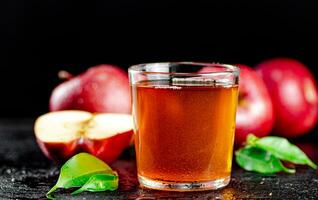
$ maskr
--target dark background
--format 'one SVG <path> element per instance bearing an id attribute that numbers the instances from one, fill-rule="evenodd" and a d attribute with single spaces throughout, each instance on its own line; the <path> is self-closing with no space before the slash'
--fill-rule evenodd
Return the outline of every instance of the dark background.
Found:
<path id="1" fill-rule="evenodd" d="M 244 63 L 252 66 L 267 58 L 282 56 L 292 57 L 300 60 L 311 68 L 317 78 L 318 74 L 317 66 L 318 42 L 318 13 L 315 4 L 300 0 L 234 1 L 197 0 L 190 3 L 183 1 L 143 1 L 130 0 L 94 1 L 30 0 L 1 0 L 0 6 L 0 117 L 20 117 L 35 116 L 48 111 L 48 99 L 53 88 L 60 82 L 56 75 L 59 70 L 64 69 L 76 74 L 81 72 L 91 66 L 102 63 L 109 63 L 116 64 L 126 69 L 129 65 L 144 62 L 171 61 L 215 61 L 227 63 Z"/>

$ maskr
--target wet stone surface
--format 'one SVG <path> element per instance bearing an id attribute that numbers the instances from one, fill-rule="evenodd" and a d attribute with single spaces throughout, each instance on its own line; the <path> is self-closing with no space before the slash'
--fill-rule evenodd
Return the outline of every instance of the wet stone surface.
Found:
<path id="1" fill-rule="evenodd" d="M 57 196 L 62 199 L 81 199 L 85 200 L 106 199 L 318 199 L 318 172 L 307 168 L 298 168 L 297 173 L 293 175 L 288 174 L 266 175 L 267 176 L 243 171 L 235 167 L 234 168 L 230 185 L 223 189 L 217 191 L 195 192 L 179 193 L 181 192 L 165 192 L 142 189 L 138 187 L 138 182 L 136 178 L 136 167 L 134 161 L 127 151 L 123 158 L 115 162 L 112 167 L 119 172 L 120 180 L 120 185 L 118 190 L 113 192 L 89 193 L 84 193 L 74 196 L 69 195 L 66 191 L 59 191 Z M 45 194 L 54 184 L 58 177 L 58 167 L 53 163 L 45 158 L 40 151 L 36 143 L 33 132 L 33 120 L 29 119 L 11 120 L 0 119 L 0 199 L 46 199 Z"/>

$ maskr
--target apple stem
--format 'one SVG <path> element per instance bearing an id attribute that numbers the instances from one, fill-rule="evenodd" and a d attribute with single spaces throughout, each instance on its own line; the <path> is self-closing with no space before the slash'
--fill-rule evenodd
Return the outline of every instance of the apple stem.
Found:
<path id="1" fill-rule="evenodd" d="M 69 80 L 74 76 L 72 74 L 64 70 L 62 70 L 58 72 L 58 75 L 59 79 L 64 80 Z"/>

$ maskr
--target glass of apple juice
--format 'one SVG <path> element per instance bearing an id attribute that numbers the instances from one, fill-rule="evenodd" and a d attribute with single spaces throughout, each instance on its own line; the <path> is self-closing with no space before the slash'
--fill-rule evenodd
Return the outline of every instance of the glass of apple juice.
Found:
<path id="1" fill-rule="evenodd" d="M 184 62 L 173 62 L 169 63 L 154 63 L 134 65 L 129 68 L 129 75 L 132 92 L 132 110 L 134 122 L 135 144 L 138 178 L 142 187 L 160 190 L 185 191 L 214 190 L 225 186 L 230 182 L 235 125 L 235 119 L 238 96 L 239 69 L 233 65 Z"/>

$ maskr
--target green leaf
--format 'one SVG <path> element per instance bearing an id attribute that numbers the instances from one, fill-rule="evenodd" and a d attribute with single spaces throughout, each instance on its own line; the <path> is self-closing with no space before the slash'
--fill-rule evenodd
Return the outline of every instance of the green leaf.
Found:
<path id="1" fill-rule="evenodd" d="M 247 139 L 247 143 L 248 145 L 263 149 L 271 153 L 278 158 L 282 160 L 291 162 L 295 164 L 300 164 L 307 165 L 315 169 L 317 169 L 317 165 L 309 159 L 305 153 L 295 145 L 291 144 L 287 139 L 281 137 L 273 136 L 269 136 L 261 138 L 257 138 L 257 137 L 251 134 L 249 134 Z"/>
<path id="2" fill-rule="evenodd" d="M 89 180 L 80 188 L 72 193 L 72 194 L 76 194 L 80 193 L 84 191 L 97 192 L 109 190 L 112 191 L 116 190 L 118 187 L 118 178 L 117 174 L 96 174 L 92 176 L 91 176 Z"/>
<path id="3" fill-rule="evenodd" d="M 100 173 L 112 174 L 114 173 L 110 167 L 101 160 L 87 153 L 79 153 L 71 158 L 62 166 L 58 180 L 55 186 L 54 185 L 47 194 L 47 198 L 52 198 L 50 194 L 59 188 L 64 188 L 66 189 L 74 187 L 80 187 L 84 185 L 88 181 L 92 175 Z"/>
<path id="4" fill-rule="evenodd" d="M 252 147 L 244 147 L 246 148 L 242 148 L 235 152 L 236 157 L 236 161 L 240 167 L 241 166 L 244 169 L 248 171 L 252 171 L 256 172 L 269 174 L 283 171 L 284 172 L 291 173 L 295 173 L 295 169 L 290 169 L 285 167 L 278 158 L 277 158 L 272 154 L 264 150 L 258 148 Z"/>

